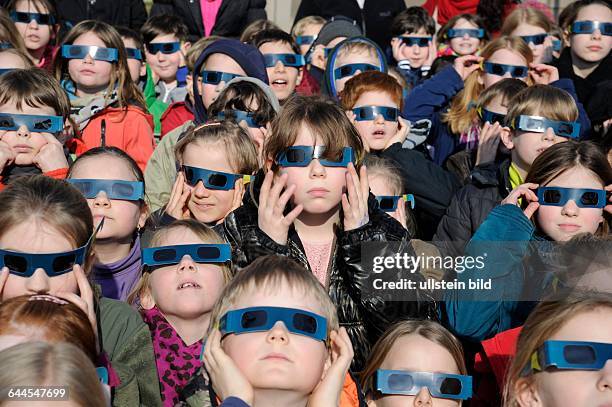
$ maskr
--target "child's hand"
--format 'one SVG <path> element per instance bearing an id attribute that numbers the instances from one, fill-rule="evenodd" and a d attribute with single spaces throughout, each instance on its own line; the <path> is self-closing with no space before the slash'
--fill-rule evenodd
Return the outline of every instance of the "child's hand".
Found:
<path id="1" fill-rule="evenodd" d="M 479 142 L 477 152 L 476 165 L 494 161 L 496 156 L 501 136 L 502 127 L 497 121 L 493 124 L 486 122 L 482 128 L 479 138 Z"/>
<path id="2" fill-rule="evenodd" d="M 539 185 L 532 183 L 526 183 L 518 186 L 510 192 L 510 193 L 503 201 L 502 199 L 501 205 L 507 204 L 511 204 L 520 207 L 519 199 L 524 198 L 529 202 L 528 206 L 524 209 L 524 213 L 527 218 L 531 218 L 535 212 L 539 207 L 538 198 L 533 189 L 537 189 Z"/>
<path id="3" fill-rule="evenodd" d="M 0 172 L 7 166 L 12 164 L 16 158 L 16 154 L 14 152 L 7 143 L 0 140 Z"/>
<path id="4" fill-rule="evenodd" d="M 224 217 L 217 222 L 217 224 L 223 223 L 224 219 L 232 212 L 241 206 L 245 188 L 243 179 L 241 178 L 236 180 L 234 188 L 234 195 L 232 201 L 232 206 Z"/>
<path id="5" fill-rule="evenodd" d="M 0 302 L 3 298 L 3 290 L 7 280 L 9 276 L 9 271 L 8 267 L 2 267 L 1 271 L 0 272 Z"/>
<path id="6" fill-rule="evenodd" d="M 274 175 L 270 169 L 266 174 L 261 189 L 259 196 L 258 221 L 258 225 L 261 230 L 278 244 L 286 245 L 289 227 L 303 210 L 303 205 L 298 205 L 290 212 L 286 216 L 283 214 L 287 203 L 295 191 L 297 187 L 293 184 L 287 187 L 283 193 L 282 191 L 286 184 L 288 176 L 285 174 L 281 175 L 277 182 L 272 186 Z"/>
<path id="7" fill-rule="evenodd" d="M 56 170 L 69 167 L 66 157 L 64 153 L 63 146 L 53 135 L 46 133 L 40 133 L 47 140 L 47 144 L 43 145 L 36 156 L 33 159 L 33 164 L 37 166 L 43 173 L 47 173 Z"/>
<path id="8" fill-rule="evenodd" d="M 261 131 L 261 135 L 258 134 L 253 137 L 252 136 L 254 143 L 255 143 L 258 155 L 258 158 L 260 162 L 260 166 L 263 165 L 264 160 L 263 157 L 263 150 L 264 144 L 270 130 L 270 123 L 269 123 L 264 127 L 260 127 L 259 130 Z"/>
<path id="9" fill-rule="evenodd" d="M 538 64 L 533 63 L 529 64 L 529 68 L 530 66 L 529 74 L 535 84 L 547 85 L 558 80 L 559 80 L 559 76 L 558 69 L 550 65 L 542 64 Z"/>
<path id="10" fill-rule="evenodd" d="M 222 400 L 232 396 L 239 398 L 249 405 L 253 405 L 254 392 L 251 385 L 229 356 L 225 353 L 221 346 L 221 335 L 218 329 L 214 329 L 206 341 L 204 353 L 204 363 L 215 392 Z"/>
<path id="11" fill-rule="evenodd" d="M 170 198 L 165 210 L 167 214 L 178 220 L 190 218 L 190 213 L 187 207 L 187 201 L 191 193 L 189 188 L 184 181 L 184 175 L 182 171 L 179 171 L 172 190 Z"/>
<path id="12" fill-rule="evenodd" d="M 433 63 L 437 57 L 437 46 L 435 42 L 435 38 L 428 42 L 428 57 L 424 65 L 430 67 L 434 64 Z"/>
<path id="13" fill-rule="evenodd" d="M 483 58 L 479 56 L 471 55 L 467 55 L 456 58 L 454 62 L 454 67 L 457 72 L 464 82 L 468 76 L 473 72 L 480 69 L 480 64 L 483 60 Z"/>
<path id="14" fill-rule="evenodd" d="M 349 231 L 360 227 L 368 223 L 369 219 L 368 210 L 369 183 L 368 182 L 366 166 L 362 165 L 359 176 L 353 164 L 349 163 L 346 175 L 346 182 L 348 194 L 343 192 L 342 199 L 342 207 L 344 215 L 344 230 Z"/>
<path id="15" fill-rule="evenodd" d="M 331 364 L 325 372 L 321 381 L 314 390 L 309 398 L 307 407 L 317 407 L 338 406 L 339 404 L 346 376 L 353 358 L 354 354 L 353 348 L 349 337 L 344 326 L 337 331 L 330 332 L 331 348 Z"/>
<path id="16" fill-rule="evenodd" d="M 395 143 L 403 144 L 410 131 L 410 123 L 406 120 L 401 117 L 398 117 L 398 129 L 394 136 L 389 139 L 385 147 L 385 150 Z"/>
<path id="17" fill-rule="evenodd" d="M 607 204 L 604 208 L 605 211 L 611 214 L 612 214 L 612 183 L 611 185 L 607 185 L 604 189 L 608 192 L 607 193 L 611 194 L 609 199 L 608 200 L 611 204 Z M 0 291 L 1 294 L 1 289 Z"/>

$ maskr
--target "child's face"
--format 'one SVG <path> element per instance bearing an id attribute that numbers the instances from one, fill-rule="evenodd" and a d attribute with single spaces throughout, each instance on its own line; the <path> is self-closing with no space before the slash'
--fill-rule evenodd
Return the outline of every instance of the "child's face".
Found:
<path id="1" fill-rule="evenodd" d="M 531 42 L 528 44 L 533 54 L 533 62 L 538 64 L 550 62 L 552 54 L 552 43 L 551 39 L 548 35 L 543 44 L 536 45 Z M 539 26 L 533 25 L 526 23 L 521 23 L 511 32 L 510 36 L 527 36 L 543 34 L 547 34 L 546 30 Z"/>
<path id="2" fill-rule="evenodd" d="M 356 64 L 363 63 L 370 64 L 377 67 L 381 67 L 381 63 L 374 51 L 369 51 L 353 52 L 347 53 L 340 50 L 333 67 L 334 70 L 339 67 L 350 64 Z M 353 75 L 348 76 L 335 80 L 335 84 L 336 92 L 339 93 L 343 90 L 345 84 L 348 80 L 362 72 L 361 70 L 357 70 Z"/>
<path id="3" fill-rule="evenodd" d="M 478 49 L 482 40 L 466 35 L 462 37 L 458 37 L 450 39 L 449 43 L 454 52 L 461 56 L 474 54 Z M 455 29 L 476 29 L 480 28 L 475 24 L 461 17 L 455 24 L 452 28 Z"/>
<path id="4" fill-rule="evenodd" d="M 45 135 L 56 137 L 50 133 L 45 133 L 31 132 L 27 126 L 22 126 L 16 131 L 10 131 L 0 130 L 0 140 L 8 144 L 16 155 L 14 164 L 20 166 L 27 166 L 34 165 L 34 160 L 44 145 L 48 144 Z M 56 112 L 53 108 L 46 106 L 33 107 L 23 102 L 20 111 L 12 100 L 0 107 L 0 113 L 34 115 L 55 116 Z"/>
<path id="5" fill-rule="evenodd" d="M 232 58 L 222 53 L 214 53 L 207 57 L 206 61 L 205 61 L 203 70 L 210 71 L 215 71 L 229 73 L 246 76 L 246 74 L 242 67 Z M 202 88 L 198 90 L 202 96 L 203 103 L 206 109 L 214 102 L 226 85 L 226 81 L 222 81 L 217 84 L 211 84 L 203 83 Z"/>
<path id="6" fill-rule="evenodd" d="M 278 176 L 284 173 L 288 173 L 287 185 L 296 184 L 296 189 L 291 201 L 296 205 L 302 204 L 304 208 L 304 212 L 312 214 L 325 214 L 338 208 L 341 201 L 342 194 L 346 187 L 346 177 L 347 169 L 344 167 L 327 167 L 322 165 L 318 159 L 313 159 L 307 167 L 281 167 Z M 307 146 L 322 145 L 321 140 L 315 137 L 311 131 L 307 126 L 302 125 L 297 138 L 293 145 L 303 145 Z"/>
<path id="7" fill-rule="evenodd" d="M 5 232 L 0 238 L 0 248 L 17 252 L 32 253 L 58 253 L 75 250 L 76 246 L 59 230 L 41 220 L 32 217 L 26 221 L 14 226 Z M 5 300 L 22 295 L 30 295 L 44 293 L 54 295 L 59 292 L 78 293 L 77 281 L 72 271 L 58 276 L 50 277 L 39 267 L 31 277 L 21 277 L 9 273 L 1 298 Z"/>
<path id="8" fill-rule="evenodd" d="M 150 292 L 151 298 L 144 299 L 143 304 L 146 308 L 151 308 L 155 305 L 167 316 L 189 319 L 197 318 L 211 311 L 224 286 L 224 279 L 222 270 L 219 265 L 210 263 L 197 263 L 187 254 L 178 265 L 173 265 L 156 268 L 150 275 Z M 204 244 L 203 240 L 187 228 L 172 228 L 167 232 L 159 246 L 183 245 L 192 244 Z"/>
<path id="9" fill-rule="evenodd" d="M 103 190 L 93 199 L 87 199 L 94 221 L 95 227 L 105 217 L 104 225 L 96 236 L 97 243 L 107 242 L 130 243 L 138 226 L 143 227 L 147 216 L 146 206 L 142 202 L 113 199 L 109 199 Z M 128 165 L 123 159 L 108 155 L 101 155 L 88 158 L 77 163 L 71 175 L 71 179 L 98 179 L 132 181 L 138 181 Z"/>
<path id="10" fill-rule="evenodd" d="M 607 56 L 612 48 L 612 36 L 606 36 L 601 34 L 600 30 L 596 30 L 590 34 L 570 34 L 570 43 L 573 56 L 587 62 L 599 62 Z M 594 4 L 581 8 L 577 16 L 575 21 L 598 21 L 602 23 L 606 22 L 608 23 L 612 22 L 612 10 L 604 5 L 597 4 Z"/>
<path id="11" fill-rule="evenodd" d="M 303 36 L 317 36 L 323 26 L 324 25 L 318 24 L 309 24 L 304 27 L 302 34 L 301 32 L 302 37 Z M 307 44 L 303 45 L 300 45 L 300 54 L 305 55 L 308 50 L 309 49 L 311 44 Z"/>
<path id="12" fill-rule="evenodd" d="M 310 394 L 321 379 L 328 356 L 326 346 L 323 342 L 302 335 L 290 333 L 282 322 L 277 322 L 272 329 L 266 332 L 256 332 L 240 334 L 230 334 L 223 340 L 222 345 L 225 351 L 245 376 L 255 391 L 278 390 L 297 392 L 304 396 Z M 230 309 L 239 309 L 260 306 L 268 306 L 301 309 L 320 315 L 325 315 L 322 308 L 313 297 L 283 281 L 279 286 L 272 289 L 250 290 Z"/>
<path id="13" fill-rule="evenodd" d="M 378 115 L 374 120 L 359 121 L 355 121 L 355 125 L 365 145 L 369 146 L 369 150 L 384 150 L 390 138 L 394 136 L 398 129 L 398 121 L 386 121 L 382 115 Z M 397 108 L 399 107 L 388 93 L 379 91 L 363 92 L 356 102 L 353 108 L 364 106 L 381 106 Z"/>
<path id="14" fill-rule="evenodd" d="M 171 54 L 166 54 L 160 51 L 156 54 L 151 54 L 146 46 L 145 48 L 146 61 L 150 66 L 154 73 L 164 82 L 172 82 L 176 80 L 176 76 L 178 69 L 184 62 L 184 58 L 182 50 L 180 50 Z M 150 44 L 179 42 L 179 40 L 174 34 L 166 34 L 164 35 L 159 35 L 152 40 Z"/>
<path id="15" fill-rule="evenodd" d="M 484 106 L 484 108 L 492 112 L 501 114 L 506 115 L 508 110 L 507 102 L 506 104 L 502 96 L 495 96 L 489 103 Z"/>
<path id="16" fill-rule="evenodd" d="M 612 360 L 608 360 L 604 367 L 600 370 L 595 371 L 579 370 L 545 370 L 534 375 L 535 383 L 528 391 L 534 391 L 533 397 L 537 397 L 539 401 L 538 406 L 609 406 L 612 402 Z M 602 307 L 577 314 L 569 319 L 549 340 L 576 341 L 607 343 L 612 343 L 612 309 Z M 520 402 L 522 407 L 528 406 L 526 402 Z"/>
<path id="17" fill-rule="evenodd" d="M 139 81 L 140 77 L 144 75 L 146 71 L 145 63 L 136 59 L 128 58 L 127 61 L 128 67 L 132 81 L 136 83 Z M 138 45 L 136 43 L 133 39 L 121 37 L 126 48 L 130 48 L 139 49 Z"/>
<path id="18" fill-rule="evenodd" d="M 600 225 L 604 220 L 603 215 L 603 209 L 599 208 L 579 208 L 573 200 L 569 200 L 563 207 L 556 206 L 540 205 L 536 214 L 536 218 L 539 226 L 547 235 L 555 241 L 567 241 L 579 233 L 595 233 Z M 569 188 L 603 189 L 604 185 L 596 174 L 581 166 L 566 171 L 544 186 L 553 186 Z"/>
<path id="19" fill-rule="evenodd" d="M 285 100 L 293 94 L 297 85 L 301 82 L 303 73 L 302 68 L 290 67 L 286 67 L 279 60 L 275 66 L 266 68 L 271 88 L 276 95 L 280 102 Z M 263 54 L 293 54 L 294 52 L 292 48 L 288 43 L 281 41 L 269 42 L 263 44 L 259 47 L 259 51 Z"/>
<path id="20" fill-rule="evenodd" d="M 388 181 L 383 174 L 368 172 L 368 181 L 370 188 L 371 192 L 376 196 L 393 196 L 398 195 L 398 191 L 393 191 Z M 386 213 L 406 227 L 405 220 L 406 216 L 405 215 L 406 210 L 405 205 L 403 200 L 400 200 L 395 211 Z"/>
<path id="21" fill-rule="evenodd" d="M 527 132 L 516 129 L 517 130 L 510 131 L 511 139 L 509 143 L 504 142 L 507 148 L 512 150 L 512 161 L 516 163 L 519 167 L 528 170 L 531 166 L 536 158 L 544 151 L 551 146 L 558 143 L 567 141 L 567 138 L 556 136 L 553 130 L 549 128 L 543 133 Z M 505 127 L 504 132 L 509 131 Z"/>
<path id="22" fill-rule="evenodd" d="M 113 67 L 113 63 L 105 61 L 95 60 L 88 55 L 83 59 L 69 59 L 68 68 L 71 79 L 74 81 L 78 89 L 85 93 L 92 94 L 105 90 L 109 84 Z M 104 42 L 93 32 L 86 32 L 75 39 L 73 45 L 96 46 L 104 48 L 108 48 Z"/>
<path id="23" fill-rule="evenodd" d="M 437 373 L 460 374 L 457 366 L 450 352 L 443 347 L 417 334 L 411 334 L 400 337 L 396 340 L 379 368 L 387 370 L 404 370 L 418 372 L 428 372 Z M 400 407 L 411 406 L 454 407 L 459 405 L 459 401 L 432 397 L 425 386 L 416 396 L 393 395 L 386 395 L 368 403 L 372 407 Z"/>
<path id="24" fill-rule="evenodd" d="M 519 54 L 509 49 L 504 48 L 496 51 L 487 60 L 487 62 L 510 65 L 527 67 L 527 62 L 525 58 Z M 512 78 L 510 72 L 506 72 L 504 76 L 494 75 L 481 71 L 479 78 L 479 82 L 484 85 L 485 89 L 505 78 Z M 526 81 L 527 77 L 523 78 L 517 78 Z"/>
<path id="25" fill-rule="evenodd" d="M 215 223 L 223 219 L 230 212 L 235 195 L 241 192 L 235 189 L 227 190 L 208 189 L 200 181 L 195 187 L 187 186 L 192 190 L 187 204 L 188 208 L 195 219 L 201 222 L 208 223 Z M 190 144 L 186 147 L 182 157 L 182 165 L 207 169 L 213 171 L 217 171 L 234 174 L 237 172 L 230 163 L 229 157 L 222 143 L 211 143 L 198 141 Z"/>
<path id="26" fill-rule="evenodd" d="M 15 25 L 20 34 L 24 40 L 27 49 L 35 51 L 43 48 L 47 46 L 51 39 L 53 34 L 52 30 L 53 26 L 49 25 L 40 25 L 35 20 L 25 23 L 16 22 Z M 33 1 L 25 0 L 21 0 L 15 3 L 15 11 L 20 12 L 38 13 L 43 14 L 48 14 L 49 12 L 42 3 L 37 4 L 39 8 L 38 10 Z"/>
<path id="27" fill-rule="evenodd" d="M 419 68 L 424 65 L 429 57 L 429 47 L 420 47 L 417 45 L 409 46 L 401 42 L 401 40 L 397 38 L 393 38 L 391 42 L 393 50 L 393 55 L 396 61 L 405 60 L 409 60 L 411 68 Z M 420 28 L 416 33 L 410 33 L 406 32 L 401 35 L 403 36 L 418 37 L 432 37 L 426 32 L 425 28 Z"/>

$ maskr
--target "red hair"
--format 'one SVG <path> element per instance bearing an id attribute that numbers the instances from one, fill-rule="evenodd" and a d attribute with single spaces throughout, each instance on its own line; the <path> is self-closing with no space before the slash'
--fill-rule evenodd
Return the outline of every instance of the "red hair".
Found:
<path id="1" fill-rule="evenodd" d="M 367 71 L 353 77 L 347 81 L 343 90 L 340 95 L 340 98 L 343 109 L 350 110 L 355 106 L 356 102 L 364 92 L 380 92 L 387 93 L 397 105 L 400 110 L 403 108 L 403 94 L 402 89 L 395 78 L 385 73 L 377 71 Z"/>

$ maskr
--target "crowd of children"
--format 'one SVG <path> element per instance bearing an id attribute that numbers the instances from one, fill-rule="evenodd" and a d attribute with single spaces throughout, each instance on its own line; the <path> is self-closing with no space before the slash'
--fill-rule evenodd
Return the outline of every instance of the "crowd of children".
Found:
<path id="1" fill-rule="evenodd" d="M 612 6 L 608 0 L 577 0 L 562 10 L 555 22 L 544 6 L 519 5 L 503 11 L 505 17 L 491 33 L 490 15 L 447 14 L 439 27 L 424 7 L 409 7 L 394 16 L 387 45 L 371 39 L 363 26 L 344 16 L 301 18 L 289 34 L 267 20 L 255 20 L 238 39 L 209 35 L 196 39 L 180 16 L 155 12 L 138 31 L 92 19 L 61 27 L 52 0 L 12 0 L 0 14 L 0 406 L 32 396 L 18 388 L 48 386 L 64 389 L 70 406 L 378 407 L 415 406 L 494 406 L 515 407 L 612 406 L 612 59 Z M 367 259 L 404 254 L 417 258 L 425 252 L 444 259 L 485 259 L 480 269 L 421 265 L 411 273 L 384 272 L 384 276 L 405 279 L 414 287 L 397 295 L 371 288 L 376 271 Z M 463 289 L 476 279 L 488 279 L 491 289 Z M 438 283 L 454 283 L 447 291 L 434 288 Z"/>

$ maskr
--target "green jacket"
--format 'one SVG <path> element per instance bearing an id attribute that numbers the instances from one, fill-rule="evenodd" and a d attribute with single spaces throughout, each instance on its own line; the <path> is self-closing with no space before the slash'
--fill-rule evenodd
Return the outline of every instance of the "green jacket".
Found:
<path id="1" fill-rule="evenodd" d="M 154 83 L 151 69 L 149 65 L 146 65 L 147 79 L 143 92 L 148 112 L 153 116 L 154 126 L 154 134 L 157 138 L 161 133 L 161 117 L 168 107 L 170 105 L 162 101 L 157 98 L 156 89 L 155 90 L 156 83 Z"/>

